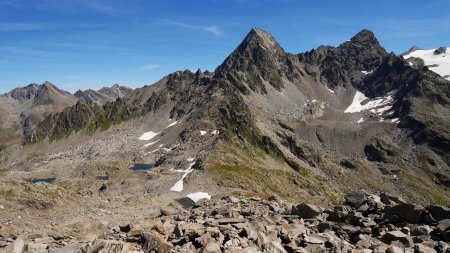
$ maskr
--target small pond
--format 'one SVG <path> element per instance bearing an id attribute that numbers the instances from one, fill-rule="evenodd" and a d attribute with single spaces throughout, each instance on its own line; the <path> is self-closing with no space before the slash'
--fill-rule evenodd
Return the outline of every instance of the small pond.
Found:
<path id="1" fill-rule="evenodd" d="M 53 184 L 56 179 L 57 178 L 40 178 L 38 179 L 32 179 L 31 182 L 34 183 L 40 183 L 38 182 Z"/>
<path id="2" fill-rule="evenodd" d="M 98 180 L 109 180 L 109 176 L 96 176 L 95 178 Z"/>
<path id="3" fill-rule="evenodd" d="M 155 167 L 153 164 L 137 164 L 133 165 L 130 169 L 134 171 L 145 170 L 150 170 Z"/>

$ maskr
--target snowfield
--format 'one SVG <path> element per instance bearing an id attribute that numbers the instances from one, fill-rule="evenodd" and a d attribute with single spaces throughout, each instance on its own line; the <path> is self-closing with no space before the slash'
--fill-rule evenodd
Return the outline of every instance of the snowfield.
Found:
<path id="1" fill-rule="evenodd" d="M 356 91 L 352 102 L 348 108 L 343 112 L 346 113 L 355 113 L 360 112 L 366 110 L 370 110 L 374 113 L 380 114 L 392 108 L 389 104 L 393 103 L 393 96 L 392 92 L 385 97 L 380 97 L 372 99 L 367 98 L 362 92 L 358 91 Z M 367 102 L 363 104 L 366 100 Z"/>
<path id="2" fill-rule="evenodd" d="M 195 163 L 190 163 L 188 168 L 185 170 L 177 170 L 175 171 L 184 173 L 181 179 L 175 183 L 175 185 L 169 190 L 172 191 L 179 192 L 183 191 L 184 178 L 193 171 L 192 166 L 196 163 L 194 162 Z"/>
<path id="3" fill-rule="evenodd" d="M 202 199 L 211 199 L 211 197 L 208 193 L 202 192 L 195 192 L 197 193 L 192 193 L 187 195 L 187 197 L 194 201 L 195 202 L 196 202 Z"/>
<path id="4" fill-rule="evenodd" d="M 441 54 L 437 55 L 434 54 L 435 49 L 425 50 L 418 50 L 414 51 L 407 55 L 402 56 L 406 59 L 413 57 L 419 58 L 423 59 L 424 63 L 429 67 L 429 69 L 442 76 L 448 80 L 450 80 L 450 48 L 447 48 L 446 53 Z"/>
<path id="5" fill-rule="evenodd" d="M 139 140 L 143 140 L 148 141 L 152 139 L 159 134 L 159 133 L 160 132 L 156 133 L 152 131 L 148 132 L 146 132 L 139 137 Z"/>

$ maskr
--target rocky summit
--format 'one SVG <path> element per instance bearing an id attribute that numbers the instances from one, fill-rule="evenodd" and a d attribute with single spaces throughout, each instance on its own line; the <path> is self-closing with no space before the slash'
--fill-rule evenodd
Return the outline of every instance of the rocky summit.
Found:
<path id="1" fill-rule="evenodd" d="M 213 71 L 177 71 L 152 84 L 132 90 L 117 85 L 97 91 L 78 91 L 74 96 L 48 83 L 16 89 L 0 97 L 0 117 L 2 142 L 0 157 L 0 249 L 9 252 L 368 252 L 448 252 L 450 189 L 450 83 L 443 69 L 448 49 L 422 50 L 415 47 L 403 55 L 386 52 L 372 31 L 363 30 L 336 47 L 324 46 L 302 53 L 287 53 L 269 32 L 256 28 L 251 30 L 233 52 Z"/>

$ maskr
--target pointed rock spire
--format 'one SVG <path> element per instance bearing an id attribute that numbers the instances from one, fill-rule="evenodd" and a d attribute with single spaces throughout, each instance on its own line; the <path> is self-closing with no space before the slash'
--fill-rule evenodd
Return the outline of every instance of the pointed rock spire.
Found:
<path id="1" fill-rule="evenodd" d="M 280 66 L 285 65 L 287 56 L 285 52 L 271 34 L 260 29 L 254 28 L 247 35 L 237 48 L 225 60 L 215 71 L 215 77 L 224 77 L 233 82 L 241 91 L 246 92 L 245 84 L 247 84 L 251 90 L 265 93 L 265 89 L 263 79 L 279 90 L 282 86 L 280 72 Z M 246 75 L 242 75 L 242 72 L 246 72 Z"/>

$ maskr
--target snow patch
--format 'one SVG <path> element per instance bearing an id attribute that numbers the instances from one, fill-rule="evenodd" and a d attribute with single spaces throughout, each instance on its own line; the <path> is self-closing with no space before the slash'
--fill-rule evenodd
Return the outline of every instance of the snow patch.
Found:
<path id="1" fill-rule="evenodd" d="M 355 123 L 360 124 L 364 122 L 364 120 L 365 119 L 361 118 Z"/>
<path id="2" fill-rule="evenodd" d="M 158 141 L 151 142 L 144 145 L 144 147 L 147 147 L 152 145 L 158 142 L 160 140 L 156 140 Z"/>
<path id="3" fill-rule="evenodd" d="M 328 91 L 332 93 L 336 92 L 335 91 L 327 87 Z"/>
<path id="4" fill-rule="evenodd" d="M 176 171 L 184 173 L 181 179 L 175 183 L 175 184 L 170 190 L 170 191 L 181 192 L 183 189 L 184 178 L 193 171 L 192 166 L 196 163 L 190 163 L 188 168 L 185 170 L 176 170 Z"/>
<path id="5" fill-rule="evenodd" d="M 167 126 L 166 129 L 171 127 L 177 124 L 178 124 L 179 121 L 176 121 L 172 123 Z"/>
<path id="6" fill-rule="evenodd" d="M 202 199 L 211 199 L 211 197 L 208 193 L 204 192 L 195 192 L 197 193 L 192 193 L 187 195 L 187 197 L 194 201 L 195 202 L 196 202 Z"/>
<path id="7" fill-rule="evenodd" d="M 407 55 L 403 56 L 406 59 L 410 59 L 408 58 L 414 57 L 423 59 L 425 65 L 427 65 L 429 69 L 440 75 L 444 77 L 445 76 L 449 75 L 449 76 L 445 78 L 450 81 L 450 48 L 447 48 L 446 53 L 441 54 L 437 55 L 434 54 L 435 49 L 425 50 L 418 50 L 414 51 Z"/>
<path id="8" fill-rule="evenodd" d="M 159 133 L 160 132 L 156 133 L 152 131 L 148 132 L 146 132 L 139 137 L 139 140 L 143 140 L 148 141 L 152 139 L 159 134 Z"/>
<path id="9" fill-rule="evenodd" d="M 400 121 L 400 119 L 399 118 L 395 118 L 390 121 L 393 123 L 399 123 Z"/>
<path id="10" fill-rule="evenodd" d="M 214 130 L 210 133 L 213 135 L 219 134 L 219 130 Z"/>
<path id="11" fill-rule="evenodd" d="M 386 105 L 392 102 L 393 102 L 393 98 L 392 93 L 388 94 L 388 96 L 375 98 L 371 100 L 365 96 L 362 92 L 358 91 L 356 91 L 353 100 L 351 104 L 344 112 L 345 113 L 355 113 L 360 112 L 364 110 L 374 109 L 378 108 L 380 109 L 372 111 L 376 113 L 381 113 L 385 111 L 390 109 L 391 108 Z M 361 103 L 367 100 L 369 100 L 367 103 L 363 104 Z M 378 107 L 382 107 L 384 108 L 380 108 Z"/>
<path id="12" fill-rule="evenodd" d="M 201 129 L 200 134 L 202 136 L 204 135 L 208 132 L 206 131 L 202 131 Z"/>
<path id="13" fill-rule="evenodd" d="M 192 162 L 196 159 L 194 157 L 190 157 L 186 160 L 189 162 Z"/>
<path id="14" fill-rule="evenodd" d="M 360 71 L 365 75 L 371 74 L 373 71 L 374 70 L 369 71 L 364 70 Z"/>

